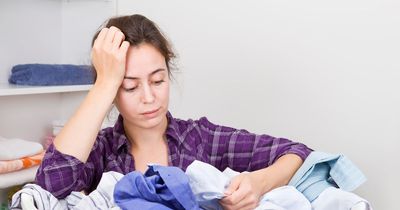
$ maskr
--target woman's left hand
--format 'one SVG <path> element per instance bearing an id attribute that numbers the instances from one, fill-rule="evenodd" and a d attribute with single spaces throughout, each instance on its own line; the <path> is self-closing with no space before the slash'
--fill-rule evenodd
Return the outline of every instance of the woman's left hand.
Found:
<path id="1" fill-rule="evenodd" d="M 219 201 L 222 206 L 225 210 L 241 210 L 254 209 L 258 206 L 261 196 L 275 188 L 286 185 L 301 165 L 303 161 L 300 157 L 294 154 L 286 154 L 281 157 L 270 166 L 262 169 L 247 173 L 242 173 L 233 178 L 225 193 L 227 196 Z"/>
<path id="2" fill-rule="evenodd" d="M 249 173 L 242 173 L 238 175 L 232 179 L 230 184 L 226 190 L 224 194 L 228 195 L 219 201 L 224 210 L 247 210 L 247 209 L 251 210 L 255 209 L 258 205 L 261 197 L 264 193 L 266 187 L 262 184 L 263 180 L 260 177 L 258 173 L 251 172 Z"/>

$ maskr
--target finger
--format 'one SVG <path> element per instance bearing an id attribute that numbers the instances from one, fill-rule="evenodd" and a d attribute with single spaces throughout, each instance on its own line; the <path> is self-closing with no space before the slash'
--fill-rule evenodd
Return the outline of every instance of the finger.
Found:
<path id="1" fill-rule="evenodd" d="M 120 48 L 121 44 L 121 43 L 125 38 L 124 34 L 120 31 L 117 31 L 114 37 L 114 39 L 112 44 L 112 48 L 115 52 L 116 51 Z"/>
<path id="2" fill-rule="evenodd" d="M 257 206 L 251 205 L 246 205 L 248 206 L 239 207 L 236 209 L 245 210 L 253 210 L 257 208 Z"/>
<path id="3" fill-rule="evenodd" d="M 230 195 L 222 199 L 221 200 L 222 203 L 229 205 L 233 205 L 235 206 L 239 204 L 242 205 L 244 204 L 240 204 L 245 198 L 249 191 L 243 190 L 242 191 L 240 187 L 239 189 L 235 191 Z"/>
<path id="4" fill-rule="evenodd" d="M 126 58 L 127 52 L 129 48 L 130 44 L 128 41 L 123 41 L 119 50 L 119 56 L 121 56 L 125 58 Z"/>
<path id="5" fill-rule="evenodd" d="M 120 42 L 125 39 L 125 37 L 124 33 L 120 30 L 118 29 L 115 34 L 113 42 L 115 41 L 122 40 Z"/>
<path id="6" fill-rule="evenodd" d="M 229 184 L 227 188 L 224 192 L 225 193 L 223 194 L 230 195 L 239 188 L 240 182 L 241 182 L 241 178 L 237 176 L 233 178 Z"/>
<path id="7" fill-rule="evenodd" d="M 237 203 L 235 207 L 237 207 L 239 209 L 254 209 L 258 206 L 259 200 L 255 195 L 250 195 L 248 196 L 247 196 L 238 203 Z"/>
<path id="8" fill-rule="evenodd" d="M 229 205 L 227 205 L 221 202 L 221 200 L 218 201 L 223 210 L 229 210 L 233 209 L 233 207 Z"/>
<path id="9" fill-rule="evenodd" d="M 113 43 L 114 37 L 116 32 L 120 30 L 119 29 L 113 26 L 111 26 L 108 31 L 104 40 L 104 44 L 111 45 L 112 41 Z"/>
<path id="10" fill-rule="evenodd" d="M 99 33 L 93 45 L 95 46 L 99 46 L 103 43 L 109 29 L 107 28 L 103 28 Z"/>
<path id="11" fill-rule="evenodd" d="M 251 200 L 247 199 L 245 199 L 236 204 L 229 204 L 225 203 L 221 200 L 219 200 L 219 204 L 224 208 L 222 209 L 234 209 L 247 210 L 251 210 L 255 209 L 258 205 L 258 201 L 257 203 L 253 203 Z"/>

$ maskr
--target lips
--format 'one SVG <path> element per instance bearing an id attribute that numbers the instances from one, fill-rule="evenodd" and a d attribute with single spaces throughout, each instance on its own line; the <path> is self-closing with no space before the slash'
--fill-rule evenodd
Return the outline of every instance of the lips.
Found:
<path id="1" fill-rule="evenodd" d="M 158 111 L 159 109 L 160 108 L 150 111 L 142 113 L 142 115 L 146 115 L 154 113 Z"/>

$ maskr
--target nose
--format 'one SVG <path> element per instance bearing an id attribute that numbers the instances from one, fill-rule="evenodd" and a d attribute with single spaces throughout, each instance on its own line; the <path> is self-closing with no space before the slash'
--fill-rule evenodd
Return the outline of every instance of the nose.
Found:
<path id="1" fill-rule="evenodd" d="M 151 88 L 148 84 L 144 84 L 146 85 L 143 85 L 142 92 L 142 102 L 146 104 L 150 104 L 154 102 L 155 98 L 154 94 Z"/>

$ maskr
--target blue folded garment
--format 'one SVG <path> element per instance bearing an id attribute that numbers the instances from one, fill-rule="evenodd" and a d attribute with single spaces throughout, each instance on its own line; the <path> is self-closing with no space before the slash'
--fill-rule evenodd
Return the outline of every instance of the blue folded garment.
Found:
<path id="1" fill-rule="evenodd" d="M 150 210 L 199 210 L 199 207 L 194 195 L 190 187 L 188 178 L 182 170 L 176 167 L 168 166 L 150 165 L 144 175 L 136 171 L 131 172 L 126 175 L 115 185 L 114 192 L 114 199 L 116 204 L 123 210 L 135 210 L 133 209 Z"/>
<path id="2" fill-rule="evenodd" d="M 94 69 L 90 66 L 86 65 L 55 64 L 54 64 L 21 64 L 13 67 L 8 81 L 12 84 L 23 85 L 41 86 L 60 85 L 75 85 L 92 84 L 94 83 L 95 73 Z"/>

